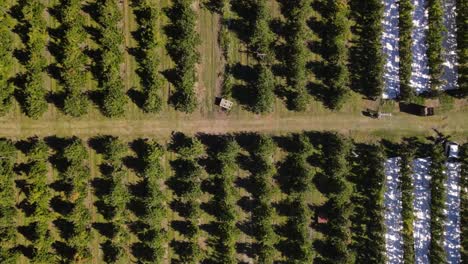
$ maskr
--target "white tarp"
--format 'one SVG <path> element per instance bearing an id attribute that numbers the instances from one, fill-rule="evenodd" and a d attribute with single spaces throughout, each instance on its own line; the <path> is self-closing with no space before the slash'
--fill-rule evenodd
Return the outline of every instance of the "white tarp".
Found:
<path id="1" fill-rule="evenodd" d="M 386 247 L 387 263 L 392 264 L 396 264 L 403 263 L 403 242 L 401 233 L 402 229 L 402 216 L 401 212 L 402 210 L 401 193 L 398 187 L 399 183 L 399 174 L 400 170 L 399 163 L 399 158 L 390 158 L 385 163 L 385 175 L 386 175 L 384 199 L 385 211 L 384 220 L 385 218 L 386 233 L 385 237 Z"/>
<path id="2" fill-rule="evenodd" d="M 384 0 L 383 33 L 382 41 L 384 58 L 386 59 L 384 69 L 384 92 L 382 97 L 385 99 L 394 99 L 398 96 L 400 83 L 399 76 L 399 12 L 397 2 L 397 0 Z"/>
<path id="3" fill-rule="evenodd" d="M 445 91 L 446 90 L 457 89 L 457 77 L 458 73 L 457 66 L 457 41 L 456 30 L 457 32 L 456 23 L 456 0 L 443 0 L 444 14 L 444 24 L 447 30 L 444 35 L 444 41 L 443 43 L 445 51 L 444 74 L 443 78 L 446 83 L 443 87 Z"/>
<path id="4" fill-rule="evenodd" d="M 444 243 L 444 247 L 447 254 L 447 261 L 451 264 L 457 264 L 461 262 L 460 247 L 461 247 L 460 240 L 460 184 L 459 186 L 461 169 L 460 163 L 449 162 L 447 165 L 447 181 L 445 185 L 447 192 L 446 208 L 444 211 L 447 217 L 444 227 L 444 234 L 445 238 Z"/>
<path id="5" fill-rule="evenodd" d="M 428 174 L 430 163 L 428 159 L 422 159 L 420 158 L 415 160 L 413 164 L 414 182 L 414 209 L 415 217 L 414 228 L 415 256 L 416 260 L 415 263 L 422 264 L 429 264 L 430 227 L 430 199 L 431 195 L 430 186 L 430 182 L 431 176 Z"/>
<path id="6" fill-rule="evenodd" d="M 428 27 L 428 13 L 426 8 L 427 4 L 427 0 L 412 0 L 414 8 L 413 15 L 413 27 L 412 38 L 413 42 L 412 51 L 413 55 L 411 85 L 417 94 L 421 93 L 430 89 L 429 84 L 429 70 L 427 52 L 427 46 L 426 39 Z"/>

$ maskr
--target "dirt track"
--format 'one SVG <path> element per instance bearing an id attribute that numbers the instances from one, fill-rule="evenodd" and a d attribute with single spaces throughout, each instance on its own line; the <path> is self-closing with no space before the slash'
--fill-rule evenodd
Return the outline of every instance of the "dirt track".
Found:
<path id="1" fill-rule="evenodd" d="M 207 133 L 219 133 L 249 131 L 276 132 L 276 133 L 306 130 L 335 130 L 346 134 L 350 133 L 359 134 L 370 134 L 375 133 L 402 136 L 410 136 L 416 134 L 431 134 L 432 128 L 436 128 L 447 133 L 466 136 L 468 129 L 468 122 L 464 122 L 465 113 L 452 113 L 449 117 L 438 116 L 427 118 L 416 117 L 407 115 L 398 115 L 377 120 L 362 116 L 352 115 L 334 114 L 314 116 L 305 116 L 268 118 L 232 119 L 226 118 L 221 120 L 217 119 L 197 119 L 187 118 L 148 120 L 116 120 L 88 121 L 84 120 L 78 121 L 73 120 L 69 121 L 31 121 L 25 122 L 3 121 L 0 127 L 0 136 L 16 138 L 34 136 L 60 135 L 65 136 L 74 135 L 82 137 L 87 137 L 102 134 L 106 134 L 130 137 L 153 136 L 168 136 L 173 131 L 178 131 L 190 133 L 200 132 Z"/>

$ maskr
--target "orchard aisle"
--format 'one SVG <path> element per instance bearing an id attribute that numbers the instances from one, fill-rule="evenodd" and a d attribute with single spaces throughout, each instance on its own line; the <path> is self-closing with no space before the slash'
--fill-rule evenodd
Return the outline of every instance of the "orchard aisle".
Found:
<path id="1" fill-rule="evenodd" d="M 399 158 L 390 158 L 385 163 L 385 175 L 386 175 L 384 200 L 385 210 L 385 220 L 386 232 L 385 239 L 386 245 L 387 263 L 392 264 L 396 264 L 403 263 L 403 242 L 401 233 L 402 227 L 402 216 L 401 212 L 402 210 L 401 193 L 398 187 L 399 183 Z"/>
<path id="2" fill-rule="evenodd" d="M 459 187 L 461 168 L 460 163 L 455 163 L 451 162 L 447 164 L 447 181 L 446 183 L 447 197 L 445 213 L 447 216 L 444 233 L 445 239 L 444 244 L 445 250 L 447 253 L 447 262 L 451 264 L 457 264 L 461 262 L 461 257 L 460 250 L 461 246 L 460 241 L 460 185 Z"/>
<path id="3" fill-rule="evenodd" d="M 383 52 L 386 60 L 384 71 L 384 84 L 385 86 L 383 96 L 384 99 L 394 99 L 398 96 L 400 83 L 399 78 L 399 10 L 397 0 L 384 0 L 383 36 L 382 39 Z"/>
<path id="4" fill-rule="evenodd" d="M 413 44 L 412 50 L 413 56 L 412 69 L 411 86 L 416 90 L 414 91 L 418 94 L 429 90 L 429 70 L 427 52 L 428 47 L 426 42 L 426 38 L 428 27 L 428 13 L 426 8 L 427 4 L 427 0 L 413 0 L 412 2 L 414 7 L 413 16 L 413 30 L 412 34 Z"/>
<path id="5" fill-rule="evenodd" d="M 443 79 L 447 82 L 444 86 L 444 90 L 450 90 L 458 88 L 457 81 L 458 70 L 457 67 L 457 39 L 456 10 L 456 0 L 443 0 L 444 14 L 444 24 L 447 30 L 444 35 L 444 41 L 443 43 L 445 51 L 444 74 Z"/>
<path id="6" fill-rule="evenodd" d="M 430 184 L 431 176 L 427 173 L 429 173 L 430 160 L 420 158 L 415 160 L 413 164 L 414 178 L 414 208 L 415 214 L 414 231 L 415 253 L 416 263 L 421 264 L 428 264 L 429 262 L 430 229 L 430 199 L 431 195 L 430 188 Z"/>

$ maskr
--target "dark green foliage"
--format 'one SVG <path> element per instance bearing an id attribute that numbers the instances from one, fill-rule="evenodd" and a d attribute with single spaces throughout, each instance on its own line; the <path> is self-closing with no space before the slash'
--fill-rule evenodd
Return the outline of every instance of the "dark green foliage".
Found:
<path id="1" fill-rule="evenodd" d="M 145 99 L 143 107 L 146 112 L 157 112 L 161 109 L 162 101 L 160 94 L 162 83 L 162 79 L 159 72 L 159 56 L 160 44 L 158 28 L 158 20 L 160 16 L 160 13 L 157 1 L 148 0 L 150 1 L 136 1 L 136 5 L 135 13 L 137 14 L 139 27 L 138 35 L 139 47 L 142 58 L 139 62 L 139 67 L 138 71 L 141 78 L 141 83 L 144 89 Z"/>
<path id="2" fill-rule="evenodd" d="M 191 160 L 191 159 L 195 159 L 202 155 L 205 151 L 203 144 L 196 138 L 194 137 L 189 137 L 182 134 L 178 134 L 177 136 L 178 138 L 173 140 L 172 144 L 168 147 L 172 150 L 178 154 L 181 158 Z"/>
<path id="3" fill-rule="evenodd" d="M 285 160 L 280 167 L 280 173 L 286 176 L 284 188 L 288 196 L 285 202 L 288 209 L 287 215 L 288 219 L 284 226 L 284 233 L 287 238 L 279 243 L 284 248 L 283 253 L 288 259 L 288 263 L 311 263 L 314 255 L 314 251 L 312 246 L 309 227 L 311 215 L 306 198 L 306 195 L 311 192 L 312 181 L 315 174 L 315 168 L 308 163 L 308 157 L 316 152 L 312 147 L 306 135 L 297 135 L 294 139 L 298 147 L 296 152 L 289 153 Z"/>
<path id="4" fill-rule="evenodd" d="M 287 19 L 286 26 L 288 34 L 286 35 L 287 53 L 285 60 L 285 66 L 287 69 L 287 77 L 288 89 L 291 93 L 289 105 L 291 109 L 298 111 L 304 111 L 308 105 L 307 78 L 307 20 L 310 13 L 311 0 L 294 0 L 288 2 L 284 8 L 286 11 L 285 15 Z"/>
<path id="5" fill-rule="evenodd" d="M 161 164 L 161 160 L 164 150 L 160 145 L 154 142 L 146 142 L 143 158 L 144 164 L 144 170 L 141 176 L 147 187 L 148 193 L 141 200 L 144 205 L 146 213 L 139 219 L 145 224 L 145 228 L 139 234 L 139 238 L 146 247 L 151 250 L 150 254 L 153 258 L 149 260 L 140 260 L 144 263 L 163 263 L 165 251 L 165 246 L 167 243 L 167 232 L 163 225 L 163 223 L 167 217 L 167 198 L 161 190 L 164 178 L 164 174 Z"/>
<path id="6" fill-rule="evenodd" d="M 312 263 L 313 257 L 313 248 L 312 246 L 309 228 L 311 215 L 308 206 L 302 194 L 298 196 L 290 198 L 292 199 L 287 203 L 289 209 L 287 222 L 285 224 L 287 236 L 285 247 L 288 247 L 288 263 Z"/>
<path id="7" fill-rule="evenodd" d="M 347 178 L 349 172 L 349 168 L 347 158 L 349 154 L 350 150 L 350 143 L 347 139 L 342 136 L 338 134 L 332 133 L 328 133 L 326 136 L 326 143 L 323 147 L 323 172 L 327 180 L 328 184 L 327 191 L 333 194 L 347 195 L 351 191 Z"/>
<path id="8" fill-rule="evenodd" d="M 350 32 L 350 22 L 348 18 L 349 6 L 347 0 L 327 0 L 325 4 L 324 21 L 327 29 L 323 37 L 322 44 L 324 52 L 323 57 L 325 61 L 324 78 L 323 82 L 325 86 L 326 92 L 325 105 L 332 109 L 340 109 L 348 97 L 349 93 L 349 82 L 348 59 L 348 49 L 347 45 Z"/>
<path id="9" fill-rule="evenodd" d="M 48 147 L 44 141 L 37 141 L 33 143 L 31 150 L 28 152 L 29 162 L 29 169 L 27 173 L 27 181 L 30 186 L 29 191 L 27 194 L 27 203 L 32 206 L 33 210 L 32 214 L 27 218 L 26 222 L 31 226 L 32 226 L 35 234 L 33 243 L 34 251 L 31 261 L 31 263 L 54 263 L 56 257 L 54 253 L 52 253 L 52 245 L 53 241 L 50 230 L 47 228 L 54 218 L 49 209 L 49 203 L 52 196 L 47 181 L 48 168 L 47 164 L 48 154 Z"/>
<path id="10" fill-rule="evenodd" d="M 213 204 L 216 209 L 216 220 L 217 232 L 215 233 L 214 244 L 215 251 L 213 259 L 216 263 L 229 264 L 238 263 L 236 256 L 236 244 L 239 231 L 236 225 L 238 218 L 238 213 L 236 210 L 237 193 L 235 188 L 235 184 L 237 169 L 236 159 L 240 150 L 238 145 L 233 139 L 225 139 L 222 143 L 221 150 L 213 155 L 217 163 L 219 170 L 219 174 L 214 175 L 212 183 L 215 189 L 213 200 Z"/>
<path id="11" fill-rule="evenodd" d="M 176 90 L 171 99 L 172 103 L 177 110 L 188 113 L 192 113 L 197 108 L 197 100 L 195 92 L 195 85 L 197 81 L 196 64 L 199 59 L 199 55 L 197 48 L 200 42 L 200 38 L 195 28 L 197 19 L 195 11 L 192 8 L 194 0 L 175 0 L 172 9 L 172 23 L 168 46 L 169 52 L 176 63 L 175 72 L 176 77 L 174 83 Z"/>
<path id="12" fill-rule="evenodd" d="M 349 243 L 351 239 L 351 235 L 350 228 L 351 224 L 349 219 L 352 212 L 352 206 L 349 201 L 349 196 L 331 195 L 327 203 L 327 207 L 329 207 L 329 220 L 327 224 L 328 228 L 328 235 L 325 241 L 326 249 L 326 254 L 324 257 L 324 263 L 330 264 L 335 263 L 353 263 L 354 261 L 351 257 L 352 253 L 349 248 Z"/>
<path id="13" fill-rule="evenodd" d="M 356 36 L 356 44 L 352 58 L 353 62 L 352 70 L 356 75 L 353 82 L 354 88 L 358 90 L 368 98 L 376 99 L 382 96 L 384 85 L 383 81 L 384 65 L 384 60 L 382 42 L 382 34 L 383 30 L 382 23 L 384 10 L 382 1 L 378 0 L 370 0 L 366 1 L 356 1 L 352 4 L 354 10 L 353 14 L 357 25 L 353 29 Z"/>
<path id="14" fill-rule="evenodd" d="M 254 103 L 252 107 L 252 111 L 256 113 L 268 113 L 273 111 L 273 106 L 275 98 L 274 92 L 275 86 L 274 81 L 274 77 L 270 67 L 264 64 L 257 64 L 256 69 L 257 77 L 253 85 L 255 90 L 254 97 Z"/>
<path id="15" fill-rule="evenodd" d="M 414 147 L 409 143 L 403 143 L 400 147 L 400 181 L 399 188 L 402 194 L 402 215 L 403 227 L 402 231 L 403 243 L 403 261 L 407 264 L 414 263 L 415 256 L 414 253 L 414 236 L 413 232 L 414 226 L 413 227 L 414 219 L 414 209 L 413 205 L 414 201 L 413 191 L 414 193 L 412 164 L 414 159 Z"/>
<path id="16" fill-rule="evenodd" d="M 13 70 L 13 61 L 14 41 L 12 32 L 13 26 L 13 22 L 11 18 L 7 12 L 2 12 L 0 15 L 0 36 L 2 36 L 0 40 L 0 115 L 3 115 L 10 109 L 14 90 L 14 87 L 10 80 L 12 76 Z M 5 9 L 9 9 L 10 5 L 9 1 L 0 1 L 0 5 Z"/>
<path id="17" fill-rule="evenodd" d="M 43 115 L 47 108 L 46 96 L 47 91 L 43 83 L 43 71 L 47 64 L 45 56 L 44 57 L 47 41 L 47 31 L 46 22 L 44 17 L 45 7 L 41 1 L 26 1 L 26 2 L 22 9 L 23 21 L 24 26 L 28 28 L 28 38 L 26 43 L 26 47 L 28 58 L 25 67 L 27 71 L 25 75 L 25 81 L 23 93 L 24 99 L 24 103 L 23 108 L 27 116 L 36 119 Z"/>
<path id="18" fill-rule="evenodd" d="M 307 156 L 306 153 L 290 153 L 286 158 L 282 166 L 288 172 L 284 172 L 289 176 L 287 187 L 287 192 L 291 194 L 306 193 L 310 188 L 310 184 L 313 178 L 313 174 L 307 160 Z"/>
<path id="19" fill-rule="evenodd" d="M 73 224 L 73 231 L 66 240 L 68 245 L 74 249 L 73 259 L 77 261 L 86 261 L 91 257 L 90 248 L 88 247 L 88 243 L 91 237 L 91 231 L 89 225 L 91 218 L 90 212 L 85 203 L 89 188 L 90 172 L 89 168 L 87 164 L 88 154 L 87 150 L 80 139 L 74 138 L 71 144 L 66 147 L 63 151 L 62 156 L 67 162 L 68 165 L 61 176 L 64 181 L 70 183 L 73 188 L 71 192 L 67 194 L 68 200 L 74 205 L 72 210 L 66 218 L 69 221 Z"/>
<path id="20" fill-rule="evenodd" d="M 251 171 L 252 173 L 252 182 L 256 185 L 256 190 L 253 194 L 256 204 L 252 213 L 252 220 L 255 230 L 254 236 L 256 239 L 258 248 L 256 252 L 257 254 L 257 259 L 259 263 L 273 263 L 276 256 L 276 251 L 274 246 L 277 242 L 277 237 L 273 228 L 273 218 L 275 214 L 275 210 L 271 203 L 273 192 L 272 178 L 276 171 L 273 161 L 273 154 L 275 150 L 275 145 L 271 138 L 262 134 L 258 139 L 254 151 L 251 153 L 254 166 Z"/>
<path id="21" fill-rule="evenodd" d="M 274 40 L 274 36 L 269 26 L 270 18 L 266 0 L 259 0 L 252 3 L 252 8 L 253 18 L 250 22 L 250 27 L 251 33 L 247 44 L 259 62 L 256 66 L 256 76 L 252 85 L 254 89 L 252 111 L 259 114 L 272 112 L 275 97 L 274 94 L 275 85 L 274 78 L 271 68 L 268 64 L 273 61 L 273 52 L 271 47 Z"/>
<path id="22" fill-rule="evenodd" d="M 443 53 L 444 52 L 443 43 L 444 33 L 446 30 L 443 20 L 444 12 L 442 4 L 442 0 L 429 0 L 428 3 L 429 23 L 429 27 L 427 35 L 427 40 L 428 48 L 427 52 L 429 68 L 430 82 L 431 89 L 434 93 L 440 90 L 443 83 L 441 79 L 444 72 L 443 64 L 444 60 Z"/>
<path id="23" fill-rule="evenodd" d="M 400 98 L 403 100 L 410 100 L 414 95 L 414 91 L 410 85 L 412 69 L 411 62 L 412 64 L 412 44 L 413 16 L 412 18 L 413 5 L 411 0 L 400 0 L 399 3 L 399 53 L 400 57 L 399 66 L 400 90 Z"/>
<path id="24" fill-rule="evenodd" d="M 204 0 L 202 1 L 204 6 L 205 7 L 211 11 L 214 12 L 218 13 L 222 13 L 224 8 L 228 5 L 230 0 Z"/>
<path id="25" fill-rule="evenodd" d="M 273 52 L 271 46 L 274 40 L 274 36 L 269 26 L 270 16 L 266 0 L 258 0 L 253 3 L 253 10 L 252 10 L 254 19 L 251 22 L 251 29 L 252 31 L 249 40 L 249 46 L 252 52 L 254 52 L 257 58 L 262 61 L 271 62 L 273 58 Z"/>
<path id="26" fill-rule="evenodd" d="M 324 263 L 352 263 L 351 252 L 348 245 L 351 241 L 351 233 L 350 229 L 351 225 L 349 218 L 353 210 L 353 206 L 350 200 L 352 187 L 347 178 L 349 174 L 349 165 L 347 160 L 350 150 L 350 143 L 343 137 L 337 134 L 329 133 L 326 137 L 326 143 L 323 147 L 323 173 L 327 180 L 327 188 L 329 188 L 326 195 L 329 198 L 326 205 L 329 220 L 327 224 L 327 236 L 325 241 L 326 251 L 323 257 Z"/>
<path id="27" fill-rule="evenodd" d="M 122 159 L 125 155 L 127 150 L 127 148 L 126 144 L 116 138 L 110 137 L 105 139 L 104 150 L 103 157 L 105 162 L 116 168 L 118 168 L 122 166 Z"/>
<path id="28" fill-rule="evenodd" d="M 179 257 L 183 263 L 199 263 L 203 256 L 202 251 L 198 244 L 201 233 L 199 223 L 201 215 L 200 201 L 199 198 L 202 194 L 201 185 L 204 176 L 202 167 L 198 164 L 198 160 L 204 153 L 204 149 L 202 144 L 196 137 L 189 137 L 182 134 L 175 135 L 170 148 L 179 154 L 179 158 L 174 162 L 175 175 L 173 178 L 173 189 L 177 189 L 178 197 L 178 201 L 186 207 L 185 218 L 187 226 L 185 231 L 186 245 L 183 252 L 179 252 Z"/>
<path id="29" fill-rule="evenodd" d="M 61 76 L 65 91 L 64 112 L 75 117 L 81 116 L 87 113 L 89 104 L 86 96 L 83 90 L 86 82 L 86 71 L 87 57 L 83 52 L 82 47 L 86 40 L 87 36 L 84 28 L 85 24 L 85 18 L 81 13 L 81 0 L 68 0 L 62 2 L 61 18 L 64 32 L 64 36 L 61 42 L 62 51 L 61 62 Z"/>
<path id="30" fill-rule="evenodd" d="M 431 153 L 431 163 L 429 171 L 429 175 L 431 175 L 431 208 L 430 212 L 431 222 L 430 224 L 431 228 L 431 232 L 430 251 L 429 255 L 431 263 L 447 263 L 443 242 L 444 242 L 444 235 L 443 233 L 444 229 L 443 225 L 446 218 L 444 212 L 445 204 L 447 193 L 444 184 L 447 179 L 445 172 L 445 164 L 446 158 L 442 144 L 436 143 L 433 147 Z"/>
<path id="31" fill-rule="evenodd" d="M 130 194 L 124 181 L 127 176 L 127 172 L 123 166 L 122 160 L 127 151 L 127 146 L 117 138 L 110 137 L 105 139 L 104 145 L 103 162 L 108 168 L 103 173 L 103 179 L 109 184 L 109 191 L 105 193 L 100 197 L 100 201 L 108 208 L 107 211 L 103 211 L 105 219 L 113 226 L 114 232 L 113 236 L 110 238 L 108 237 L 105 243 L 109 245 L 109 250 L 105 250 L 104 258 L 110 258 L 109 262 L 116 262 L 122 257 L 124 248 L 127 245 L 129 237 L 129 232 L 126 224 L 127 218 L 127 212 L 126 207 L 130 199 Z"/>
<path id="32" fill-rule="evenodd" d="M 384 204 L 385 160 L 383 149 L 380 145 L 357 145 L 356 149 L 357 155 L 353 161 L 353 175 L 356 190 L 353 194 L 352 199 L 354 206 L 354 213 L 352 217 L 353 235 L 353 242 L 352 247 L 355 248 L 355 259 L 356 263 L 362 263 L 366 262 L 373 263 L 386 263 L 385 248 Z"/>
<path id="33" fill-rule="evenodd" d="M 98 8 L 101 38 L 99 40 L 101 47 L 101 59 L 100 63 L 101 73 L 101 84 L 103 92 L 103 100 L 102 109 L 104 114 L 109 117 L 119 117 L 124 115 L 125 107 L 127 102 L 127 98 L 125 94 L 125 90 L 120 72 L 120 68 L 123 62 L 123 48 L 124 38 L 121 26 L 123 18 L 118 4 L 119 0 L 105 0 L 98 5 Z"/>
<path id="34" fill-rule="evenodd" d="M 16 222 L 17 212 L 15 206 L 16 205 L 15 198 L 15 187 L 14 177 L 15 175 L 13 169 L 16 159 L 16 150 L 12 142 L 5 140 L 1 140 L 0 143 L 0 263 L 16 263 L 17 255 L 12 249 L 16 246 Z"/>
<path id="35" fill-rule="evenodd" d="M 458 74 L 459 72 L 458 83 L 460 89 L 461 89 L 465 96 L 468 95 L 468 2 L 464 0 L 457 0 L 456 6 L 457 14 L 457 35 L 458 59 L 459 67 Z"/>
<path id="36" fill-rule="evenodd" d="M 460 206 L 461 204 L 460 211 L 460 216 L 461 238 L 461 257 L 462 263 L 468 263 L 468 144 L 464 144 L 461 149 L 460 153 L 461 163 L 461 172 L 460 183 L 461 197 Z"/>

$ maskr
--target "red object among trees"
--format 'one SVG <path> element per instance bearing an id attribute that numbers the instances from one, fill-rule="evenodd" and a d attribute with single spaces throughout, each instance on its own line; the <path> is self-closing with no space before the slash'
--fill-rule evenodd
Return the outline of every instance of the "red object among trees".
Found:
<path id="1" fill-rule="evenodd" d="M 322 216 L 318 216 L 317 221 L 318 224 L 324 224 L 328 223 L 328 218 Z"/>

